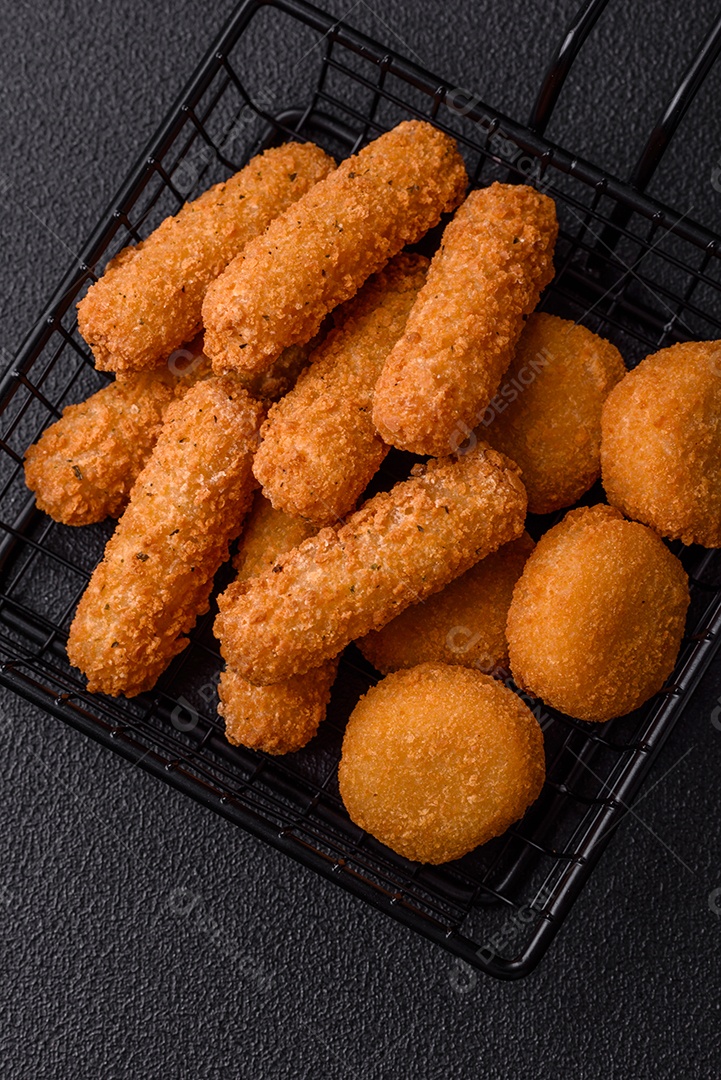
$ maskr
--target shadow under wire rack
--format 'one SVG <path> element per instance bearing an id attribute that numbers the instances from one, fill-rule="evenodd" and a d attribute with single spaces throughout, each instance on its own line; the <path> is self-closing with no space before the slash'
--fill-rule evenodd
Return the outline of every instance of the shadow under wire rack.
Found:
<path id="1" fill-rule="evenodd" d="M 76 604 L 112 530 L 108 522 L 77 531 L 56 524 L 37 511 L 23 483 L 22 454 L 67 404 L 82 399 L 104 384 L 76 327 L 75 304 L 109 259 L 127 244 L 141 239 L 187 200 L 242 166 L 259 148 L 288 139 L 311 139 L 341 158 L 405 118 L 426 118 L 456 138 L 475 186 L 497 179 L 535 184 L 556 199 L 561 227 L 556 253 L 556 276 L 541 305 L 613 340 L 631 366 L 648 353 L 681 340 L 721 338 L 721 239 L 642 192 L 721 46 L 721 19 L 713 26 L 663 112 L 628 182 L 623 182 L 543 137 L 570 66 L 609 0 L 591 0 L 582 6 L 553 57 L 528 124 L 524 126 L 301 0 L 247 1 L 239 6 L 112 203 L 0 385 L 0 683 L 427 937 L 477 969 L 505 979 L 526 975 L 544 954 L 718 647 L 721 627 L 721 555 L 673 544 L 692 578 L 692 603 L 686 639 L 670 684 L 640 711 L 604 725 L 588 725 L 531 702 L 545 732 L 548 776 L 541 798 L 510 832 L 451 865 L 428 868 L 399 857 L 349 822 L 339 797 L 336 774 L 344 724 L 355 702 L 377 676 L 353 647 L 346 651 L 326 722 L 308 748 L 282 759 L 228 746 L 215 710 L 219 656 L 211 631 L 213 610 L 197 625 L 188 648 L 173 663 L 153 692 L 129 701 L 89 695 L 65 656 L 66 635 Z M 299 86 L 292 95 L 283 79 L 256 92 L 243 83 L 243 49 L 272 49 L 280 18 L 298 51 L 287 80 Z M 404 462 L 390 457 L 386 480 L 391 483 Z"/>

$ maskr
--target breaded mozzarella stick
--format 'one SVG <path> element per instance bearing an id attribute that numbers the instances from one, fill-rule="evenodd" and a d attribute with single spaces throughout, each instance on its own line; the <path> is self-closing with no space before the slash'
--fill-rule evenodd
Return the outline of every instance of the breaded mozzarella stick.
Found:
<path id="1" fill-rule="evenodd" d="M 333 160 L 315 145 L 295 143 L 268 150 L 252 159 L 246 167 L 226 181 L 216 185 L 166 220 L 145 240 L 120 252 L 78 305 L 78 326 L 93 352 L 98 369 L 126 372 L 152 368 L 200 330 L 202 301 L 208 286 L 250 240 L 262 233 L 271 220 L 335 168 Z"/>
<path id="2" fill-rule="evenodd" d="M 222 673 L 218 689 L 220 700 L 218 711 L 225 720 L 226 736 L 231 743 L 275 754 L 292 752 L 307 744 L 315 734 L 324 715 L 337 670 L 337 661 L 332 658 L 317 668 L 274 685 L 256 686 L 230 667 Z M 310 524 L 276 509 L 257 491 L 251 513 L 246 521 L 235 565 L 239 568 L 236 581 L 246 581 L 272 567 L 277 560 L 316 531 Z"/>
<path id="3" fill-rule="evenodd" d="M 481 443 L 457 463 L 446 459 L 415 467 L 412 478 L 369 500 L 339 531 L 326 528 L 293 550 L 264 576 L 231 585 L 219 599 L 220 613 L 214 626 L 226 662 L 255 683 L 273 683 L 307 671 L 339 653 L 350 641 L 384 625 L 408 606 L 431 595 L 489 553 L 522 533 L 526 509 L 526 493 L 513 463 Z"/>
<path id="4" fill-rule="evenodd" d="M 425 286 L 420 292 L 406 324 L 404 335 L 390 352 L 375 390 L 373 418 L 380 435 L 388 444 L 420 454 L 453 454 L 480 420 L 511 361 L 527 315 L 536 307 L 541 292 L 553 276 L 553 251 L 558 229 L 554 201 L 528 186 L 497 184 L 471 193 L 444 232 L 441 247 L 432 260 Z"/>
<path id="5" fill-rule="evenodd" d="M 308 518 L 318 526 L 335 524 L 352 510 L 389 450 L 376 433 L 371 414 L 373 389 L 388 353 L 400 336 L 416 296 L 424 281 L 428 260 L 418 255 L 399 255 L 380 273 L 371 278 L 346 306 L 337 329 L 327 337 L 293 390 L 272 407 L 261 431 L 262 441 L 254 462 L 254 473 L 274 506 L 292 515 Z"/>
<path id="6" fill-rule="evenodd" d="M 165 412 L 171 403 L 190 389 L 199 378 L 209 374 L 209 362 L 202 356 L 202 338 L 198 338 L 184 349 L 176 364 L 162 366 L 152 371 L 131 374 L 104 387 L 79 404 L 66 407 L 61 418 L 45 430 L 39 440 L 28 449 L 25 458 L 25 478 L 27 486 L 35 493 L 37 507 L 65 525 L 82 526 L 120 515 L 127 504 L 132 486 L 151 454 L 161 430 Z"/>
<path id="7" fill-rule="evenodd" d="M 266 234 L 251 242 L 208 290 L 203 306 L 207 350 L 216 370 L 262 371 L 288 345 L 309 340 L 317 331 L 325 314 L 355 294 L 365 280 L 407 244 L 416 242 L 462 199 L 467 182 L 467 172 L 453 140 L 426 122 L 408 120 L 364 147 L 270 224 Z"/>
<path id="8" fill-rule="evenodd" d="M 152 455 L 132 490 L 131 500 L 80 602 L 68 639 L 68 657 L 88 677 L 88 690 L 131 696 L 151 688 L 172 658 L 188 644 L 184 636 L 206 609 L 215 573 L 228 556 L 229 543 L 239 533 L 255 487 L 251 467 L 263 406 L 249 397 L 231 376 L 201 381 L 168 409 L 163 429 Z"/>

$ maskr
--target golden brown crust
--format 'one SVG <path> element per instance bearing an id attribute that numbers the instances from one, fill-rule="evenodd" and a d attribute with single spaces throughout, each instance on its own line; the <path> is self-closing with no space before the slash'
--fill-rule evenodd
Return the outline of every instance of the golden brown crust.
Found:
<path id="1" fill-rule="evenodd" d="M 662 687 L 674 667 L 682 638 L 689 598 L 687 577 L 680 563 L 653 531 L 638 523 L 626 521 L 616 509 L 602 505 L 570 511 L 562 521 L 541 538 L 515 588 L 507 625 L 511 669 L 517 684 L 564 713 L 583 720 L 602 721 L 625 714 L 640 706 Z"/>
<path id="2" fill-rule="evenodd" d="M 482 444 L 457 463 L 446 459 L 415 468 L 413 477 L 366 502 L 339 531 L 326 528 L 296 548 L 269 573 L 246 583 L 234 583 L 219 599 L 220 613 L 214 626 L 226 661 L 255 683 L 271 683 L 305 671 L 336 655 L 352 640 L 384 625 L 411 603 L 427 598 L 489 553 L 522 533 L 526 508 L 526 493 L 512 463 Z"/>
<path id="3" fill-rule="evenodd" d="M 470 194 L 444 232 L 441 248 L 433 259 L 426 280 L 408 319 L 405 332 L 388 356 L 375 391 L 373 417 L 381 437 L 391 445 L 418 453 L 441 455 L 454 452 L 482 416 L 512 358 L 527 315 L 537 304 L 542 290 L 553 276 L 553 251 L 558 229 L 554 201 L 527 186 L 495 184 Z"/>
<path id="4" fill-rule="evenodd" d="M 282 754 L 298 750 L 313 738 L 324 716 L 337 670 L 337 660 L 331 660 L 309 672 L 269 686 L 255 686 L 230 667 L 222 674 L 219 686 L 219 714 L 225 718 L 226 736 L 231 743 L 274 754 Z M 246 520 L 238 552 L 234 562 L 238 572 L 236 581 L 242 582 L 270 570 L 288 551 L 316 533 L 316 528 L 306 521 L 292 517 L 277 509 L 257 490 L 251 512 Z"/>
<path id="5" fill-rule="evenodd" d="M 300 197 L 335 166 L 332 160 L 316 145 L 292 143 L 264 152 L 226 182 L 216 185 L 163 222 L 146 240 L 119 253 L 78 306 L 78 329 L 93 350 L 97 367 L 102 370 L 135 371 L 153 367 L 201 329 L 201 305 L 208 285 L 253 237 L 258 236 L 275 216 Z"/>
<path id="6" fill-rule="evenodd" d="M 466 169 L 453 140 L 424 121 L 406 121 L 378 138 L 341 165 L 306 196 L 273 221 L 263 236 L 251 242 L 208 290 L 203 309 L 207 349 L 216 369 L 263 370 L 286 346 L 312 338 L 326 313 L 355 294 L 365 280 L 407 244 L 416 242 L 461 200 L 467 181 Z"/>
<path id="7" fill-rule="evenodd" d="M 380 273 L 371 278 L 346 306 L 341 320 L 313 355 L 311 366 L 304 372 L 293 390 L 272 408 L 261 431 L 262 441 L 254 462 L 254 472 L 275 507 L 293 515 L 309 518 L 318 526 L 335 524 L 351 510 L 382 462 L 388 449 L 376 433 L 371 414 L 373 389 L 388 352 L 402 332 L 414 299 L 423 283 L 428 260 L 420 256 L 399 255 Z"/>
<path id="8" fill-rule="evenodd" d="M 170 660 L 188 644 L 184 636 L 207 608 L 214 575 L 227 556 L 230 542 L 239 532 L 254 489 L 251 465 L 263 409 L 230 377 L 203 380 L 167 409 L 164 427 L 152 455 L 132 489 L 130 503 L 107 546 L 103 561 L 97 566 L 76 613 L 67 644 L 70 662 L 87 674 L 89 690 L 131 696 L 151 688 Z"/>
<path id="9" fill-rule="evenodd" d="M 519 465 L 529 499 L 529 512 L 544 514 L 572 505 L 598 480 L 600 473 L 601 414 L 605 398 L 627 372 L 621 354 L 613 345 L 581 325 L 544 313 L 535 313 L 529 317 L 509 369 L 502 380 L 501 388 L 488 407 L 478 433 Z"/>
<path id="10" fill-rule="evenodd" d="M 334 659 L 302 675 L 296 675 L 282 682 L 264 686 L 254 685 L 233 669 L 227 669 L 222 673 L 218 689 L 220 700 L 218 711 L 225 720 L 225 732 L 229 742 L 276 755 L 297 751 L 312 739 L 324 717 L 339 663 Z"/>
<path id="11" fill-rule="evenodd" d="M 524 532 L 519 538 L 503 545 L 422 603 L 412 605 L 378 631 L 372 631 L 356 643 L 367 660 L 383 674 L 429 662 L 435 662 L 470 667 L 488 673 L 507 662 L 506 621 L 514 587 L 534 546 L 531 536 Z"/>
<path id="12" fill-rule="evenodd" d="M 663 536 L 709 547 L 721 547 L 721 341 L 680 343 L 645 358 L 610 394 L 603 409 L 601 455 L 603 484 L 609 501 L 628 516 L 655 528 Z"/>
<path id="13" fill-rule="evenodd" d="M 25 460 L 25 482 L 35 495 L 37 507 L 62 524 L 78 526 L 100 521 L 109 516 L 118 517 L 127 503 L 133 482 L 147 461 L 161 431 L 164 413 L 174 398 L 174 378 L 165 367 L 161 372 L 142 372 L 123 382 L 115 381 L 92 395 L 84 402 L 64 408 L 62 418 L 45 430 L 40 439 L 27 450 Z"/>
<path id="14" fill-rule="evenodd" d="M 208 361 L 202 359 L 202 339 L 196 339 L 183 350 L 182 365 L 163 366 L 152 371 L 129 374 L 105 387 L 80 404 L 68 406 L 60 419 L 45 430 L 39 440 L 26 451 L 25 468 L 26 485 L 35 493 L 37 507 L 65 525 L 80 526 L 100 521 L 109 516 L 118 517 L 127 504 L 133 484 L 149 458 L 161 430 L 165 412 L 172 401 L 186 393 L 199 379 L 210 374 Z"/>
<path id="15" fill-rule="evenodd" d="M 543 734 L 531 711 L 512 691 L 486 675 L 467 669 L 428 663 L 389 675 L 360 700 L 348 721 L 339 770 L 340 792 L 351 819 L 393 850 L 409 859 L 436 864 L 456 859 L 503 832 L 522 816 L 539 795 L 545 776 Z"/>
<path id="16" fill-rule="evenodd" d="M 317 528 L 309 522 L 301 518 L 296 518 L 274 508 L 270 502 L 260 491 L 256 491 L 251 511 L 246 520 L 237 553 L 232 563 L 237 571 L 236 581 L 245 581 L 271 570 L 280 557 L 318 532 Z"/>

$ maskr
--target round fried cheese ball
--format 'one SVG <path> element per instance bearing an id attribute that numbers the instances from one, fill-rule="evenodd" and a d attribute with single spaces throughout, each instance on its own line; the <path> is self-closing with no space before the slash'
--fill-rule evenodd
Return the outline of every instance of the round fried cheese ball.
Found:
<path id="1" fill-rule="evenodd" d="M 546 313 L 535 313 L 529 317 L 510 367 L 502 381 L 501 388 L 484 415 L 480 432 L 492 445 L 518 463 L 528 494 L 530 512 L 544 514 L 573 505 L 600 477 L 601 412 L 608 394 L 626 373 L 624 361 L 615 346 L 583 326 Z"/>
<path id="2" fill-rule="evenodd" d="M 340 792 L 352 821 L 403 857 L 436 865 L 458 858 L 508 829 L 538 797 L 546 774 L 542 731 L 528 707 L 510 690 L 493 678 L 470 669 L 428 662 L 387 676 L 358 702 L 347 724 L 339 770 Z"/>
<path id="3" fill-rule="evenodd" d="M 710 547 L 721 547 L 721 341 L 680 343 L 645 358 L 609 395 L 602 414 L 602 480 L 609 502 L 629 517 L 645 523 L 667 537 Z"/>
<path id="4" fill-rule="evenodd" d="M 673 669 L 681 643 L 689 600 L 688 579 L 680 562 L 653 531 L 642 524 L 626 521 L 616 509 L 603 505 L 574 510 L 540 539 L 515 588 L 507 625 L 511 669 L 516 683 L 554 708 L 581 720 L 602 721 L 629 713 L 661 689 Z"/>

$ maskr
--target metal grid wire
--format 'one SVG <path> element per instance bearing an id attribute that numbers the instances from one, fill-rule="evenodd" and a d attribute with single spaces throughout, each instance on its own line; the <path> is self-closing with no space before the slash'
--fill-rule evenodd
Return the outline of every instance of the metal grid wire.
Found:
<path id="1" fill-rule="evenodd" d="M 543 139 L 542 135 L 570 64 L 606 3 L 594 0 L 583 5 L 549 71 L 528 128 L 520 125 L 300 1 L 263 5 L 252 0 L 241 6 L 194 77 L 84 250 L 81 267 L 73 267 L 0 388 L 0 681 L 55 715 L 439 943 L 475 967 L 504 978 L 527 974 L 547 948 L 717 648 L 721 626 L 721 559 L 714 553 L 672 545 L 691 575 L 693 599 L 688 634 L 671 683 L 639 712 L 601 726 L 583 724 L 531 701 L 546 738 L 548 777 L 542 796 L 518 826 L 465 858 L 445 867 L 419 867 L 394 854 L 349 822 L 339 798 L 336 775 L 343 728 L 354 703 L 377 676 L 352 646 L 345 655 L 326 722 L 309 748 L 282 759 L 228 746 L 214 707 L 219 658 L 211 630 L 214 610 L 198 623 L 187 650 L 176 658 L 154 692 L 129 701 L 89 695 L 65 657 L 66 636 L 75 606 L 113 528 L 107 523 L 76 531 L 58 525 L 36 511 L 23 484 L 22 454 L 66 404 L 83 398 L 104 383 L 75 327 L 74 305 L 109 258 L 128 242 L 142 238 L 185 201 L 236 169 L 262 146 L 288 138 L 311 138 L 341 157 L 406 117 L 426 117 L 457 138 L 475 185 L 498 179 L 533 183 L 556 199 L 561 225 L 554 282 L 543 299 L 545 309 L 579 321 L 617 343 L 629 363 L 677 340 L 720 338 L 721 248 L 717 237 Z M 241 81 L 243 47 L 257 47 L 255 21 L 266 5 L 283 11 L 291 34 L 310 33 L 317 46 L 298 58 L 312 91 L 304 101 L 265 101 Z M 679 88 L 686 108 L 721 38 L 716 27 Z M 660 155 L 657 135 L 638 167 L 647 181 Z M 684 111 L 676 104 L 662 131 L 667 142 Z M 385 482 L 390 483 L 406 465 L 391 454 Z M 530 524 L 537 534 L 552 522 L 539 520 Z M 585 501 L 604 497 L 597 489 Z"/>

